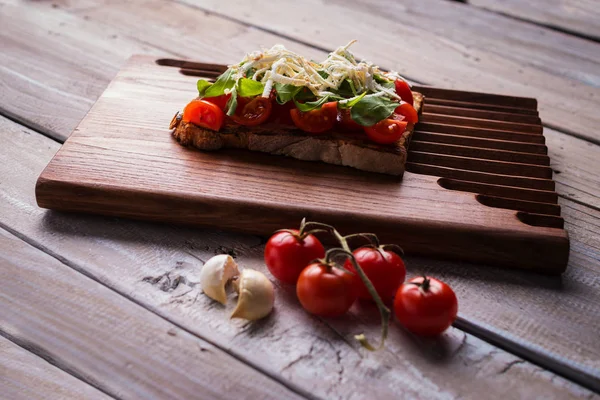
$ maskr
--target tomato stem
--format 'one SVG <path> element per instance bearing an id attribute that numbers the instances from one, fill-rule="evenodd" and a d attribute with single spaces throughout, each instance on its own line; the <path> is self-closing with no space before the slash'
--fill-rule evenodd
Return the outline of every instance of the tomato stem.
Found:
<path id="1" fill-rule="evenodd" d="M 404 256 L 404 251 L 399 245 L 393 244 L 386 244 L 379 246 L 382 250 L 391 251 L 392 251 L 399 255 Z"/>
<path id="2" fill-rule="evenodd" d="M 371 233 L 355 233 L 357 234 L 352 234 L 344 236 L 344 238 L 347 242 L 350 239 L 359 238 L 363 238 L 368 240 L 370 244 L 376 247 L 379 247 L 379 240 L 377 236 L 375 234 Z"/>
<path id="3" fill-rule="evenodd" d="M 428 292 L 430 287 L 430 280 L 427 276 L 423 276 L 423 281 L 420 286 L 420 289 L 424 291 L 424 292 Z"/>
<path id="4" fill-rule="evenodd" d="M 380 344 L 376 347 L 370 344 L 364 334 L 355 335 L 355 339 L 367 350 L 374 351 L 381 349 L 383 347 L 388 334 L 388 330 L 391 312 L 385 305 L 373 285 L 356 260 L 348 244 L 348 240 L 357 237 L 366 238 L 370 243 L 376 247 L 380 246 L 379 240 L 375 234 L 369 233 L 360 233 L 343 236 L 332 226 L 323 223 L 308 221 L 304 218 L 301 223 L 299 234 L 301 239 L 312 232 L 327 232 L 333 235 L 341 245 L 341 248 L 333 248 L 327 251 L 323 264 L 332 267 L 332 257 L 337 254 L 345 254 L 350 260 L 356 272 L 375 302 L 381 315 L 382 326 Z M 403 254 L 402 248 L 396 245 L 395 249 L 399 249 L 400 253 Z M 335 266 L 347 272 L 353 273 L 340 266 Z M 394 245 L 384 245 L 391 248 Z"/>
<path id="5" fill-rule="evenodd" d="M 372 346 L 367 339 L 364 334 L 355 335 L 355 339 L 358 340 L 361 345 L 368 350 L 375 351 L 382 348 L 388 335 L 388 329 L 391 312 L 385 305 L 369 279 L 352 254 L 345 237 L 340 234 L 334 228 L 332 232 L 335 237 L 336 237 L 352 263 L 355 270 L 375 302 L 380 312 L 382 323 L 381 337 L 379 345 L 376 347 Z"/>
<path id="6" fill-rule="evenodd" d="M 321 232 L 325 232 L 330 233 L 334 230 L 333 226 L 317 222 L 313 222 L 311 221 L 307 222 L 305 217 L 301 222 L 300 228 L 298 234 L 298 240 L 302 240 L 308 235 Z"/>

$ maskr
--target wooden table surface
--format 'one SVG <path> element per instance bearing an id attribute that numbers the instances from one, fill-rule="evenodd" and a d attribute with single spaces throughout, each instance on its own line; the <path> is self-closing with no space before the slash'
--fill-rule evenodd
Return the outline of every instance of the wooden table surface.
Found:
<path id="1" fill-rule="evenodd" d="M 0 396 L 9 399 L 177 399 L 301 399 L 598 398 L 600 383 L 600 111 L 600 5 L 592 0 L 517 1 L 469 0 L 466 4 L 444 0 L 256 1 L 158 1 L 60 0 L 48 1 L 0 0 Z M 362 351 L 352 337 L 360 331 L 374 338 L 379 330 L 377 312 L 365 305 L 354 307 L 346 318 L 318 319 L 302 311 L 292 289 L 276 285 L 276 310 L 266 319 L 252 324 L 227 319 L 228 311 L 201 294 L 197 278 L 204 259 L 223 252 L 232 254 L 242 266 L 263 270 L 264 238 L 224 232 L 46 211 L 37 207 L 33 193 L 36 178 L 130 55 L 138 53 L 224 63 L 236 62 L 246 51 L 279 43 L 316 60 L 356 37 L 355 54 L 424 84 L 537 98 L 571 249 L 568 271 L 559 278 L 479 265 L 406 256 L 409 276 L 426 273 L 452 284 L 459 298 L 459 318 L 451 329 L 435 340 L 418 339 L 393 325 L 385 350 L 373 353 Z"/>

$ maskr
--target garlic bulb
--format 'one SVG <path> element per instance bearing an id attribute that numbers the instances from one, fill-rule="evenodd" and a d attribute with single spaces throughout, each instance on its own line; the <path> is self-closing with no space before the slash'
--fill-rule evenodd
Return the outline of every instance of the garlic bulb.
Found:
<path id="1" fill-rule="evenodd" d="M 227 282 L 240 274 L 236 263 L 230 255 L 222 254 L 213 257 L 205 263 L 200 272 L 200 282 L 202 289 L 207 296 L 225 305 L 227 301 L 227 295 L 225 289 Z"/>
<path id="2" fill-rule="evenodd" d="M 238 303 L 230 318 L 241 318 L 249 320 L 254 320 L 262 318 L 268 315 L 273 308 L 274 302 L 274 289 L 272 284 L 268 278 L 261 272 L 249 269 L 244 269 L 239 277 L 234 280 L 234 288 L 239 294 Z"/>

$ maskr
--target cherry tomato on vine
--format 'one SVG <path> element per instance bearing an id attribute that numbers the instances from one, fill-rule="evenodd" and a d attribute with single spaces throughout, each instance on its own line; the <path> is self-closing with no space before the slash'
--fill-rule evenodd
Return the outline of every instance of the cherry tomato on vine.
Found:
<path id="1" fill-rule="evenodd" d="M 396 142 L 402 135 L 405 132 L 408 122 L 404 120 L 401 120 L 388 118 L 381 121 L 370 127 L 364 127 L 364 129 L 370 139 L 376 143 L 385 144 L 391 144 Z"/>
<path id="2" fill-rule="evenodd" d="M 301 273 L 299 277 L 296 289 L 298 298 L 304 309 L 313 314 L 328 317 L 334 317 L 342 315 L 347 312 L 357 298 L 356 289 L 355 275 L 354 275 L 334 266 L 327 265 L 320 262 L 315 262 L 306 267 Z"/>
<path id="3" fill-rule="evenodd" d="M 268 120 L 272 109 L 272 100 L 269 98 L 265 98 L 261 96 L 257 96 L 252 98 L 240 97 L 237 98 L 238 104 L 235 113 L 231 117 L 233 121 L 241 125 L 248 126 L 254 126 L 262 124 Z"/>
<path id="4" fill-rule="evenodd" d="M 291 110 L 290 114 L 294 124 L 300 129 L 306 132 L 313 133 L 323 133 L 333 128 L 336 122 L 337 116 L 337 102 L 328 102 L 321 106 L 321 108 L 305 112 L 302 112 L 296 108 Z"/>
<path id="5" fill-rule="evenodd" d="M 395 88 L 397 95 L 401 97 L 403 101 L 404 101 L 412 106 L 414 105 L 412 92 L 408 83 L 398 78 L 395 82 Z"/>
<path id="6" fill-rule="evenodd" d="M 322 244 L 315 236 L 311 234 L 301 237 L 299 231 L 291 229 L 277 232 L 269 239 L 266 245 L 264 257 L 266 265 L 274 277 L 283 282 L 295 285 L 301 272 L 314 260 L 325 257 L 325 250 Z"/>
<path id="7" fill-rule="evenodd" d="M 401 285 L 397 292 L 394 302 L 394 308 L 395 314 L 400 323 L 409 331 L 416 334 L 426 336 L 435 336 L 440 334 L 448 328 L 456 319 L 458 308 L 457 298 L 453 290 L 445 283 L 433 278 L 417 277 Z"/>
<path id="8" fill-rule="evenodd" d="M 403 103 L 397 107 L 394 112 L 399 115 L 404 116 L 404 120 L 410 123 L 417 123 L 418 121 L 418 114 L 414 107 L 411 104 L 407 103 Z"/>
<path id="9" fill-rule="evenodd" d="M 214 104 L 201 99 L 196 99 L 188 103 L 184 109 L 183 116 L 183 121 L 192 123 L 205 128 L 217 131 L 222 127 L 224 120 L 224 112 Z"/>
<path id="10" fill-rule="evenodd" d="M 401 257 L 396 253 L 392 251 L 374 247 L 363 247 L 356 249 L 353 253 L 356 260 L 371 282 L 384 303 L 390 304 L 398 288 L 404 281 L 406 274 L 406 270 L 405 265 Z M 368 299 L 373 300 L 364 283 L 357 277 L 358 297 L 362 299 Z M 344 267 L 349 270 L 356 273 L 352 262 L 348 259 L 345 263 Z"/>
<path id="11" fill-rule="evenodd" d="M 231 96 L 231 94 L 224 94 L 219 96 L 207 98 L 207 97 L 203 98 L 203 100 L 207 101 L 216 105 L 222 110 L 224 111 L 227 103 Z"/>

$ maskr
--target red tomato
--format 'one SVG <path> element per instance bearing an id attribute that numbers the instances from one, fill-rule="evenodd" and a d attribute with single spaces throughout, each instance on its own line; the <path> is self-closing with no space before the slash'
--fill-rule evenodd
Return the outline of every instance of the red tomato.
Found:
<path id="1" fill-rule="evenodd" d="M 272 275 L 281 281 L 286 283 L 295 284 L 300 274 L 306 266 L 314 260 L 325 257 L 325 249 L 319 240 L 314 235 L 308 235 L 301 239 L 299 238 L 297 230 L 277 231 L 268 241 L 265 248 L 264 260 L 267 266 Z"/>
<path id="2" fill-rule="evenodd" d="M 340 128 L 346 131 L 361 131 L 363 127 L 354 121 L 351 117 L 350 109 L 340 109 L 337 116 L 337 121 Z"/>
<path id="3" fill-rule="evenodd" d="M 330 102 L 325 104 L 319 109 L 312 110 L 307 112 L 302 112 L 296 108 L 290 111 L 291 118 L 296 126 L 297 127 L 306 132 L 313 133 L 323 133 L 333 128 L 337 118 L 337 102 Z"/>
<path id="4" fill-rule="evenodd" d="M 362 247 L 353 252 L 356 260 L 367 276 L 384 302 L 390 304 L 398 288 L 404 281 L 406 274 L 406 270 L 405 265 L 401 257 L 393 251 L 369 247 Z M 362 299 L 373 299 L 364 284 L 356 274 L 358 282 L 358 297 Z M 345 268 L 351 271 L 356 272 L 352 263 L 349 259 L 345 263 Z"/>
<path id="5" fill-rule="evenodd" d="M 195 99 L 186 106 L 183 113 L 183 121 L 192 123 L 201 127 L 217 131 L 219 131 L 223 124 L 224 120 L 224 113 L 219 107 L 214 104 L 201 99 Z"/>
<path id="6" fill-rule="evenodd" d="M 218 106 L 221 110 L 225 110 L 226 105 L 230 98 L 231 98 L 231 94 L 227 94 L 227 95 L 224 94 L 219 96 L 207 98 L 203 98 L 203 100 L 205 100 Z"/>
<path id="7" fill-rule="evenodd" d="M 273 109 L 269 121 L 279 124 L 293 126 L 293 121 L 291 117 L 290 112 L 295 106 L 293 101 L 290 101 L 282 105 L 276 102 L 273 103 Z"/>
<path id="8" fill-rule="evenodd" d="M 395 119 L 385 119 L 370 127 L 364 127 L 364 129 L 370 139 L 376 143 L 385 144 L 391 144 L 396 142 L 402 135 L 406 129 L 408 123 L 404 120 L 402 121 Z"/>
<path id="9" fill-rule="evenodd" d="M 404 116 L 404 120 L 410 123 L 417 123 L 418 121 L 418 114 L 414 107 L 411 104 L 407 103 L 403 103 L 397 107 L 394 112 L 397 114 Z"/>
<path id="10" fill-rule="evenodd" d="M 241 125 L 248 126 L 254 126 L 262 124 L 268 120 L 272 109 L 272 100 L 269 98 L 265 98 L 261 96 L 257 96 L 252 98 L 238 97 L 238 104 L 234 115 L 230 117 L 234 120 L 233 121 Z"/>
<path id="11" fill-rule="evenodd" d="M 397 95 L 401 97 L 403 101 L 408 102 L 411 106 L 415 105 L 413 103 L 413 97 L 412 92 L 408 83 L 402 80 L 398 79 L 395 82 L 395 87 Z"/>
<path id="12" fill-rule="evenodd" d="M 340 316 L 347 312 L 356 299 L 356 291 L 355 276 L 338 268 L 325 265 L 319 262 L 308 265 L 300 274 L 297 285 L 297 295 L 299 300 L 303 307 L 309 312 L 316 315 L 330 317 Z"/>
<path id="13" fill-rule="evenodd" d="M 401 285 L 397 292 L 394 303 L 394 308 L 395 314 L 400 323 L 409 331 L 419 335 L 428 336 L 433 336 L 438 335 L 447 329 L 454 321 L 457 315 L 458 307 L 456 295 L 452 289 L 446 284 L 434 278 L 426 278 L 425 283 L 423 277 L 419 277 L 413 279 L 408 282 Z"/>

